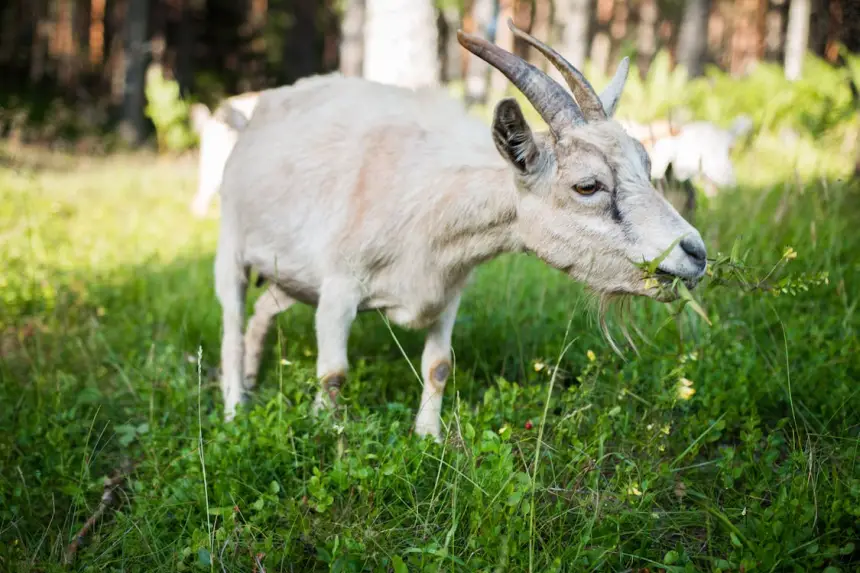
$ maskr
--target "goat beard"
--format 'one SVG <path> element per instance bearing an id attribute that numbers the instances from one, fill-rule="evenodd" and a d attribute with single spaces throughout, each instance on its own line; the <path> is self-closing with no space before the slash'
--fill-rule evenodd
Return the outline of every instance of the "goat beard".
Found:
<path id="1" fill-rule="evenodd" d="M 640 339 L 644 337 L 633 321 L 629 320 L 631 313 L 631 305 L 635 295 L 622 292 L 608 292 L 590 291 L 596 303 L 595 311 L 600 332 L 616 354 L 624 360 L 625 356 L 612 335 L 607 318 L 611 316 L 615 318 L 613 322 L 617 323 L 625 340 L 637 356 L 639 355 L 638 348 L 630 334 L 628 325 Z"/>

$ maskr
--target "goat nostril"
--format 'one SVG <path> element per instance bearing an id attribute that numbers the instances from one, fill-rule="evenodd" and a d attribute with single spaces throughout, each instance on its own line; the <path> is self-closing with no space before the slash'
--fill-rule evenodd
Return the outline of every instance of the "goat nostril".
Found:
<path id="1" fill-rule="evenodd" d="M 684 252 L 698 263 L 704 263 L 706 259 L 706 252 L 703 244 L 699 241 L 687 239 L 681 241 L 680 245 Z"/>

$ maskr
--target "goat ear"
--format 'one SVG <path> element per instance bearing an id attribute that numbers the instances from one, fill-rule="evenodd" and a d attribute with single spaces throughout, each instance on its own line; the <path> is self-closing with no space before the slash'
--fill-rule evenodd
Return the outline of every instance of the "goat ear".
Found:
<path id="1" fill-rule="evenodd" d="M 493 140 L 498 151 L 507 160 L 522 174 L 531 172 L 538 160 L 540 152 L 536 144 L 531 130 L 525 119 L 518 103 L 512 98 L 505 98 L 500 101 L 495 108 L 492 129 Z"/>
<path id="2" fill-rule="evenodd" d="M 599 96 L 607 117 L 613 117 L 622 94 L 628 76 L 629 68 L 629 57 L 624 57 L 619 64 L 613 77 L 604 89 Z"/>

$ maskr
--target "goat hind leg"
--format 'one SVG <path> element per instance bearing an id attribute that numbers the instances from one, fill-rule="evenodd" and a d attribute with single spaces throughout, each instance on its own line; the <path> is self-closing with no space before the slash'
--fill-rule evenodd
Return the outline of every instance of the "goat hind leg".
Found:
<path id="1" fill-rule="evenodd" d="M 247 272 L 230 244 L 225 244 L 223 237 L 219 244 L 215 264 L 215 291 L 222 308 L 223 328 L 221 350 L 221 386 L 224 403 L 224 416 L 226 421 L 231 421 L 235 416 L 237 406 L 244 400 L 242 387 L 243 375 L 243 355 L 244 351 L 243 330 L 247 284 Z"/>
<path id="2" fill-rule="evenodd" d="M 249 320 L 246 330 L 244 342 L 244 389 L 250 389 L 255 386 L 260 364 L 264 341 L 273 320 L 278 314 L 286 310 L 295 303 L 295 300 L 275 284 L 270 284 L 266 291 L 256 301 L 253 314 Z"/>

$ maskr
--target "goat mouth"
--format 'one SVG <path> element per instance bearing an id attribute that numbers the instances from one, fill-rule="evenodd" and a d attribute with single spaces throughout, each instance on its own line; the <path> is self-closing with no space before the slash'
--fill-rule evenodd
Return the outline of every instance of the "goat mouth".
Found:
<path id="1" fill-rule="evenodd" d="M 680 280 L 688 289 L 694 289 L 698 284 L 701 278 L 680 275 L 658 267 L 654 273 L 653 277 L 657 279 L 662 287 L 671 287 L 676 280 Z"/>

